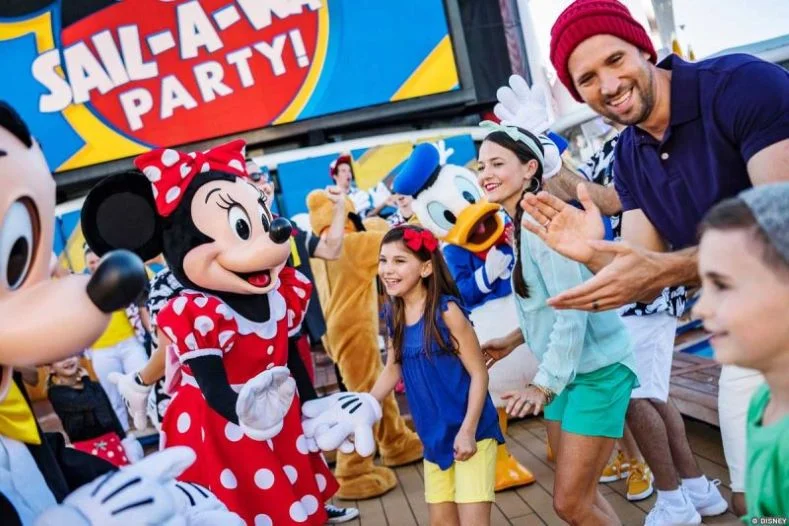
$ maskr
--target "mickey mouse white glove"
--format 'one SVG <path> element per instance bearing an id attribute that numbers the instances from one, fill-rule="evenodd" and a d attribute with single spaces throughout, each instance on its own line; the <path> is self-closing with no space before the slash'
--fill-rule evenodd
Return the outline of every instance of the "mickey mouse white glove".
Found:
<path id="1" fill-rule="evenodd" d="M 338 448 L 346 454 L 355 450 L 360 455 L 366 457 L 372 455 L 375 450 L 375 442 L 373 434 L 373 426 L 382 418 L 382 409 L 380 404 L 370 393 L 338 393 L 334 395 L 306 402 L 302 407 L 302 414 L 307 418 L 302 422 L 305 436 L 314 437 L 321 450 L 330 451 Z M 352 436 L 353 442 L 348 441 Z"/>
<path id="2" fill-rule="evenodd" d="M 153 386 L 145 386 L 138 384 L 135 380 L 136 373 L 123 374 L 116 372 L 111 372 L 108 376 L 108 380 L 117 385 L 120 394 L 126 404 L 129 412 L 133 419 L 133 424 L 136 429 L 141 430 L 146 429 L 148 424 L 146 410 L 148 402 L 148 396 Z"/>
<path id="3" fill-rule="evenodd" d="M 192 464 L 196 458 L 195 451 L 188 447 L 172 447 L 151 455 L 136 463 L 101 476 L 71 493 L 61 504 L 48 509 L 36 519 L 35 526 L 117 526 L 187 526 L 186 520 L 178 511 L 178 491 L 173 484 L 173 480 Z"/>
<path id="4" fill-rule="evenodd" d="M 200 485 L 188 482 L 174 481 L 172 485 L 178 498 L 176 503 L 177 513 L 185 518 L 187 526 L 244 526 L 245 522 L 235 513 L 228 510 L 225 504 L 206 488 Z"/>
<path id="5" fill-rule="evenodd" d="M 510 266 L 513 260 L 513 256 L 509 254 L 505 254 L 497 248 L 493 247 L 488 252 L 485 261 L 484 269 L 488 283 L 492 284 L 496 280 L 509 278 L 511 271 Z"/>
<path id="6" fill-rule="evenodd" d="M 236 404 L 236 410 L 241 428 L 246 435 L 255 440 L 263 441 L 274 437 L 280 432 L 283 426 L 283 421 L 293 401 L 296 390 L 295 380 L 291 376 L 287 367 L 279 366 L 262 372 L 245 383 L 240 392 Z"/>
<path id="7" fill-rule="evenodd" d="M 521 127 L 536 135 L 544 134 L 552 123 L 549 118 L 548 106 L 549 102 L 547 95 L 540 85 L 536 85 L 530 88 L 524 79 L 518 75 L 512 75 L 509 79 L 509 86 L 500 87 L 497 91 L 497 98 L 499 102 L 494 106 L 494 113 L 504 125 Z"/>

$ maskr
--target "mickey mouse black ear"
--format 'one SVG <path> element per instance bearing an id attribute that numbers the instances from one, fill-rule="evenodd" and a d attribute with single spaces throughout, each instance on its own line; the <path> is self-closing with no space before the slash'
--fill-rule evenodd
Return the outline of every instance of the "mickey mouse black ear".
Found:
<path id="1" fill-rule="evenodd" d="M 151 183 L 140 171 L 130 171 L 105 178 L 89 192 L 81 211 L 81 228 L 88 244 L 99 257 L 114 249 L 126 249 L 135 253 L 145 261 L 162 253 L 162 229 L 161 218 L 157 216 Z"/>

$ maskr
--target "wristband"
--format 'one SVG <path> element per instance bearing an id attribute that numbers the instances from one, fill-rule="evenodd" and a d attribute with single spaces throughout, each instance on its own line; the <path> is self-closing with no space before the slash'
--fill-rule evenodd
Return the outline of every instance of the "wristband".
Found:
<path id="1" fill-rule="evenodd" d="M 545 396 L 546 400 L 545 406 L 551 403 L 555 397 L 555 393 L 551 390 L 545 387 L 535 384 L 530 384 L 529 386 L 534 388 L 538 390 Z"/>
<path id="2" fill-rule="evenodd" d="M 139 372 L 135 374 L 134 379 L 135 383 L 136 383 L 141 386 L 146 387 L 149 385 L 145 384 Z"/>

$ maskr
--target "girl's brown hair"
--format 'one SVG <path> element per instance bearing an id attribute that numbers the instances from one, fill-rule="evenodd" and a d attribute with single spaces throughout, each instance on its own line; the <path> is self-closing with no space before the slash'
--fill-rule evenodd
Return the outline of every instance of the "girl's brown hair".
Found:
<path id="1" fill-rule="evenodd" d="M 425 350 L 428 356 L 435 342 L 441 350 L 456 353 L 458 349 L 458 342 L 450 333 L 449 337 L 450 341 L 445 341 L 438 326 L 437 314 L 440 310 L 440 299 L 442 295 L 448 295 L 460 299 L 460 294 L 438 246 L 430 252 L 424 245 L 418 250 L 414 251 L 403 242 L 404 234 L 409 230 L 421 234 L 427 230 L 415 225 L 406 225 L 389 230 L 381 241 L 381 246 L 392 243 L 399 242 L 422 262 L 432 261 L 432 273 L 420 281 L 427 291 L 423 315 L 424 334 L 423 339 Z M 395 356 L 395 362 L 400 363 L 402 359 L 402 347 L 405 325 L 405 306 L 402 298 L 388 296 L 379 275 L 378 280 L 379 302 L 387 323 L 387 336 L 390 340 Z"/>
<path id="2" fill-rule="evenodd" d="M 536 160 L 538 167 L 532 178 L 530 187 L 523 191 L 521 198 L 528 192 L 536 193 L 540 189 L 542 182 L 543 166 L 529 147 L 524 143 L 511 138 L 508 134 L 502 131 L 494 131 L 485 137 L 484 141 L 490 141 L 514 153 L 521 163 L 525 164 L 532 160 Z M 513 288 L 516 294 L 523 298 L 529 298 L 528 287 L 523 276 L 521 256 L 521 227 L 523 211 L 519 204 L 515 217 L 513 219 L 514 224 L 515 254 L 515 264 L 512 275 L 513 279 Z M 544 152 L 540 139 L 528 131 L 522 128 L 516 128 L 523 134 L 532 138 L 539 147 L 541 152 Z"/>

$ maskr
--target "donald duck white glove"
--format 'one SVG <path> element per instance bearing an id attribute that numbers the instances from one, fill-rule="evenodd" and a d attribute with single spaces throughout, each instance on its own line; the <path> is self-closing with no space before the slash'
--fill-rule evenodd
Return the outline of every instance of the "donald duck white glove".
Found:
<path id="1" fill-rule="evenodd" d="M 518 75 L 512 75 L 509 80 L 509 85 L 501 87 L 497 90 L 497 98 L 499 102 L 494 106 L 494 113 L 504 126 L 513 126 L 522 128 L 539 137 L 541 143 L 544 149 L 543 180 L 546 180 L 555 175 L 560 171 L 562 165 L 560 150 L 553 141 L 545 135 L 552 123 L 548 112 L 549 99 L 542 87 L 537 85 L 530 88 L 524 79 Z"/>
<path id="2" fill-rule="evenodd" d="M 370 393 L 338 393 L 330 396 L 307 402 L 302 406 L 302 413 L 306 418 L 302 421 L 305 436 L 314 438 L 321 450 L 330 451 L 339 448 L 344 454 L 354 451 L 365 458 L 375 453 L 375 442 L 373 434 L 373 426 L 382 418 L 382 409 L 380 404 Z"/>
<path id="3" fill-rule="evenodd" d="M 510 254 L 506 254 L 494 247 L 488 251 L 485 261 L 484 270 L 488 279 L 488 282 L 492 285 L 493 282 L 498 279 L 508 279 L 511 273 L 510 266 L 513 260 L 513 256 Z"/>
<path id="4" fill-rule="evenodd" d="M 494 113 L 504 125 L 521 127 L 536 135 L 544 134 L 548 130 L 552 123 L 549 116 L 548 106 L 549 102 L 547 95 L 540 85 L 530 88 L 524 79 L 518 75 L 512 75 L 509 79 L 509 85 L 501 87 L 497 90 L 497 98 L 499 102 L 494 106 Z"/>

